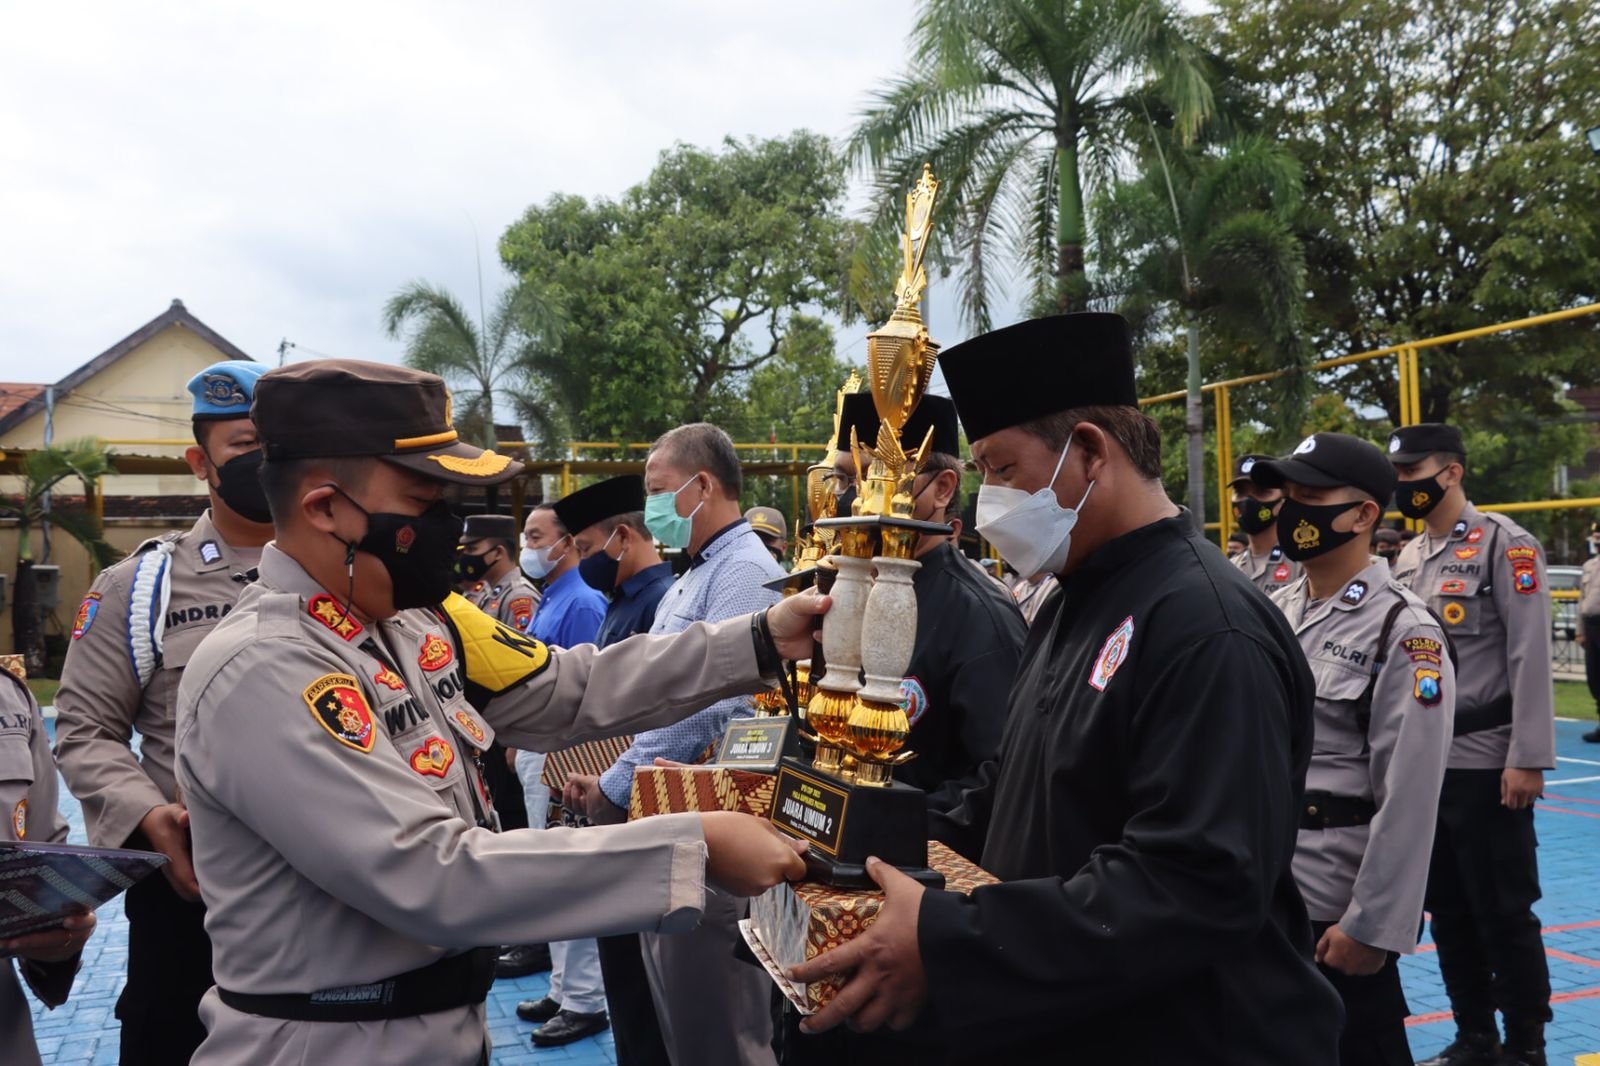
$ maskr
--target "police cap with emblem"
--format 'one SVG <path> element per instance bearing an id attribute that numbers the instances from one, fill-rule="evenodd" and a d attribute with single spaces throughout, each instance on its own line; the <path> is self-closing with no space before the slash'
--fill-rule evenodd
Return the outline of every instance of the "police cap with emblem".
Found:
<path id="1" fill-rule="evenodd" d="M 1403 464 L 1417 463 L 1435 453 L 1448 453 L 1466 456 L 1466 449 L 1460 432 L 1455 426 L 1439 423 L 1425 423 L 1399 428 L 1391 434 L 1388 443 L 1388 457 L 1391 462 Z"/>
<path id="2" fill-rule="evenodd" d="M 460 543 L 465 544 L 486 539 L 514 542 L 520 541 L 520 532 L 514 518 L 507 515 L 479 514 L 466 517 Z"/>
<path id="3" fill-rule="evenodd" d="M 375 457 L 437 480 L 473 485 L 500 484 L 520 473 L 522 465 L 501 454 L 464 443 L 453 426 L 449 393 L 441 377 L 399 366 L 353 360 L 319 360 L 272 369 L 258 379 L 251 411 L 268 462 L 318 458 Z"/>
<path id="4" fill-rule="evenodd" d="M 625 475 L 605 480 L 572 493 L 553 503 L 556 518 L 569 533 L 576 534 L 603 520 L 631 512 L 642 511 L 645 505 L 644 479 L 637 475 Z"/>
<path id="5" fill-rule="evenodd" d="M 775 508 L 767 506 L 754 506 L 745 512 L 744 517 L 749 523 L 753 531 L 765 538 L 773 538 L 784 539 L 786 535 L 784 530 L 785 520 L 783 514 Z"/>
<path id="6" fill-rule="evenodd" d="M 920 447 L 931 426 L 934 430 L 930 451 L 960 456 L 959 427 L 955 405 L 946 397 L 925 394 L 902 428 L 900 439 L 901 448 L 910 454 Z M 849 451 L 852 428 L 860 445 L 870 448 L 876 443 L 880 421 L 871 393 L 849 393 L 844 397 L 838 436 L 835 442 L 835 451 Z"/>
<path id="7" fill-rule="evenodd" d="M 1324 432 L 1306 438 L 1288 457 L 1258 461 L 1252 468 L 1250 476 L 1255 483 L 1269 487 L 1282 487 L 1287 480 L 1313 488 L 1329 488 L 1348 485 L 1368 494 L 1382 506 L 1386 505 L 1392 496 L 1396 480 L 1394 468 L 1375 445 L 1348 434 Z"/>
<path id="8" fill-rule="evenodd" d="M 975 337 L 941 353 L 937 359 L 969 441 L 1070 409 L 1091 406 L 1133 406 L 1137 405 L 1131 333 L 1126 320 L 1117 314 L 1084 312 L 1034 319 Z"/>
<path id="9" fill-rule="evenodd" d="M 1251 472 L 1257 463 L 1271 459 L 1268 455 L 1252 453 L 1242 456 L 1235 465 L 1235 476 L 1229 483 L 1230 488 L 1238 485 L 1243 482 L 1252 482 Z"/>
<path id="10" fill-rule="evenodd" d="M 193 397 L 192 416 L 193 421 L 216 421 L 249 417 L 256 380 L 270 369 L 264 364 L 249 360 L 231 360 L 215 363 L 205 368 L 191 378 L 186 387 Z"/>

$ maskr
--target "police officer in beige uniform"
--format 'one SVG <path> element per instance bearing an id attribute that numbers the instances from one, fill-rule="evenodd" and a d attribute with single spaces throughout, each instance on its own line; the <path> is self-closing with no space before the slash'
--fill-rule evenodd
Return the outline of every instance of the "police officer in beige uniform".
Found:
<path id="1" fill-rule="evenodd" d="M 1230 487 L 1234 523 L 1247 537 L 1249 542 L 1246 549 L 1231 557 L 1234 564 L 1247 575 L 1256 586 L 1269 595 L 1288 586 L 1300 577 L 1299 564 L 1289 558 L 1279 543 L 1278 510 L 1284 498 L 1282 490 L 1256 482 L 1251 476 L 1255 463 L 1271 458 L 1265 455 L 1247 454 L 1238 461 Z"/>
<path id="2" fill-rule="evenodd" d="M 232 608 L 273 529 L 257 476 L 262 454 L 248 414 L 255 380 L 268 368 L 252 361 L 227 361 L 207 367 L 189 381 L 195 443 L 185 454 L 195 476 L 207 484 L 211 506 L 189 530 L 145 542 L 128 558 L 100 574 L 77 611 L 55 705 L 58 712 L 57 752 L 67 785 L 83 806 L 90 843 L 98 846 L 147 848 L 167 855 L 162 877 L 149 877 L 128 891 L 124 904 L 129 921 L 128 978 L 116 1005 L 122 1066 L 161 1066 L 186 1061 L 205 1034 L 197 1016 L 198 1001 L 212 982 L 209 945 L 189 854 L 187 817 L 175 794 L 173 774 L 173 711 L 179 677 L 200 641 Z M 137 756 L 129 746 L 134 731 L 142 738 Z"/>
<path id="3" fill-rule="evenodd" d="M 43 719 L 28 687 L 8 672 L 0 670 L 0 817 L 0 841 L 24 840 L 57 843 L 65 842 L 69 829 L 59 813 L 57 776 Z M 39 1066 L 41 1060 L 34 1039 L 30 1009 L 11 960 L 15 957 L 23 978 L 46 1008 L 57 1007 L 67 1000 L 79 965 L 82 946 L 97 924 L 91 912 L 67 918 L 66 925 L 0 941 L 0 1061 L 10 1066 Z"/>
<path id="4" fill-rule="evenodd" d="M 1503 515 L 1478 511 L 1466 498 L 1463 483 L 1467 453 L 1459 430 L 1442 423 L 1399 428 L 1389 439 L 1389 459 L 1397 469 L 1396 505 L 1405 516 L 1424 520 L 1425 531 L 1401 549 L 1393 576 L 1429 602 L 1455 644 L 1459 669 L 1455 733 L 1441 795 L 1427 899 L 1440 968 L 1459 1030 L 1456 1041 L 1429 1062 L 1437 1066 L 1544 1066 L 1544 1026 L 1551 1019 L 1549 975 L 1538 920 L 1531 908 L 1540 896 L 1532 806 L 1543 787 L 1543 771 L 1555 767 L 1550 607 L 1542 547 L 1529 533 Z M 1493 1018 L 1497 1007 L 1505 1018 L 1504 1059 Z"/>
<path id="5" fill-rule="evenodd" d="M 694 627 L 672 638 L 637 638 L 609 649 L 551 650 L 492 620 L 449 589 L 460 524 L 442 499 L 442 481 L 493 485 L 516 475 L 519 464 L 457 441 L 440 378 L 383 364 L 328 360 L 272 370 L 258 385 L 253 415 L 267 449 L 263 479 L 277 528 L 253 583 L 191 661 L 179 693 L 177 774 L 193 823 L 196 872 L 206 900 L 218 983 L 200 1006 L 209 1033 L 192 1061 L 198 1066 L 326 1063 L 457 1064 L 487 1063 L 484 997 L 498 944 L 694 926 L 710 880 L 748 895 L 804 870 L 796 849 L 760 820 L 730 812 L 665 817 L 613 827 L 494 832 L 474 756 L 498 733 L 514 746 L 543 749 L 664 724 L 729 694 L 755 690 L 789 657 L 804 653 L 822 598 L 795 596 L 767 612 Z"/>
<path id="6" fill-rule="evenodd" d="M 474 515 L 466 518 L 456 562 L 457 578 L 476 583 L 471 592 L 463 593 L 469 601 L 499 621 L 520 631 L 526 631 L 540 600 L 540 591 L 518 566 L 520 531 L 513 516 L 504 515 Z"/>
<path id="7" fill-rule="evenodd" d="M 1316 679 L 1315 730 L 1293 870 L 1313 925 L 1319 967 L 1342 996 L 1347 1014 L 1340 1042 L 1340 1066 L 1411 1066 L 1404 1021 L 1408 1013 L 1396 958 L 1415 949 L 1454 708 L 1454 671 L 1441 628 L 1418 597 L 1392 580 L 1387 561 L 1372 562 L 1366 552 L 1369 537 L 1393 491 L 1395 476 L 1382 451 L 1363 440 L 1335 432 L 1308 437 L 1289 458 L 1255 462 L 1250 477 L 1261 487 L 1286 491 L 1277 519 L 1286 532 L 1285 553 L 1305 568 L 1302 578 L 1272 596 L 1295 630 Z"/>

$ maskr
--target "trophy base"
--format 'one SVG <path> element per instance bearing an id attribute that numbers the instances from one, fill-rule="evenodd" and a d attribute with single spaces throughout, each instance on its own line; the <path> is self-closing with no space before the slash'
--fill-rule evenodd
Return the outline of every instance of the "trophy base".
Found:
<path id="1" fill-rule="evenodd" d="M 876 888 L 865 869 L 865 860 L 873 855 L 929 887 L 943 887 L 944 876 L 928 867 L 926 796 L 920 789 L 898 783 L 867 785 L 847 782 L 815 770 L 794 758 L 785 758 L 779 768 L 770 819 L 781 830 L 810 844 L 805 858 L 809 879 L 838 888 Z"/>

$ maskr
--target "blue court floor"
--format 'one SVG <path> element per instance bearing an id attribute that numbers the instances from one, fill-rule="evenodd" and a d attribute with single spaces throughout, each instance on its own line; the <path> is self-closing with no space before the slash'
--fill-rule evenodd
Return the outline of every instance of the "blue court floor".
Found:
<path id="1" fill-rule="evenodd" d="M 1547 776 L 1547 794 L 1536 813 L 1544 898 L 1537 911 L 1544 926 L 1552 980 L 1555 1021 L 1548 1031 L 1550 1063 L 1568 1066 L 1578 1054 L 1600 1053 L 1600 746 L 1584 744 L 1578 736 L 1593 723 L 1557 722 L 1559 768 Z M 114 1064 L 117 1060 L 118 1024 L 112 1013 L 126 961 L 127 926 L 118 903 L 101 909 L 99 929 L 88 945 L 83 968 L 68 1004 L 50 1013 L 35 1005 L 35 1024 L 44 1063 Z M 515 1018 L 514 1007 L 519 1000 L 540 998 L 547 989 L 547 974 L 496 983 L 487 1004 L 497 1066 L 549 1063 L 584 1066 L 616 1062 L 609 1033 L 557 1049 L 535 1050 L 528 1040 L 534 1027 Z M 1430 941 L 1425 941 L 1418 953 L 1401 961 L 1402 975 L 1413 1015 L 1409 1023 L 1410 1044 L 1418 1057 L 1435 1052 L 1453 1037 L 1453 1026 Z M 71 824 L 73 842 L 84 841 L 80 809 L 63 788 L 63 808 Z"/>

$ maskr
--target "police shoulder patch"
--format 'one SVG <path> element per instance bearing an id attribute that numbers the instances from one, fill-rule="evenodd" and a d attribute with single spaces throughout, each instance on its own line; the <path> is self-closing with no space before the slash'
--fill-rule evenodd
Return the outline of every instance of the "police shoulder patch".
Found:
<path id="1" fill-rule="evenodd" d="M 1341 599 L 1350 604 L 1361 604 L 1368 592 L 1368 585 L 1363 581 L 1357 580 L 1351 582 L 1342 593 Z"/>
<path id="2" fill-rule="evenodd" d="M 27 829 L 27 800 L 24 798 L 19 800 L 12 814 L 12 827 L 17 840 L 25 840 Z"/>
<path id="3" fill-rule="evenodd" d="M 1441 661 L 1442 645 L 1440 641 L 1431 638 L 1421 637 L 1412 637 L 1402 640 L 1402 646 L 1412 661 L 1417 662 L 1430 662 L 1437 665 Z"/>
<path id="4" fill-rule="evenodd" d="M 207 540 L 199 545 L 199 554 L 203 563 L 208 564 L 218 561 L 221 557 L 221 549 L 215 541 Z"/>
<path id="5" fill-rule="evenodd" d="M 455 760 L 454 750 L 448 742 L 439 736 L 430 736 L 409 757 L 409 762 L 413 770 L 422 775 L 443 778 Z"/>
<path id="6" fill-rule="evenodd" d="M 522 596 L 512 600 L 508 606 L 513 623 L 519 628 L 525 630 L 531 621 L 533 614 L 534 602 L 531 596 Z"/>
<path id="7" fill-rule="evenodd" d="M 1127 658 L 1135 627 L 1133 619 L 1129 616 L 1108 636 L 1093 667 L 1088 683 L 1097 690 L 1103 691 L 1117 670 Z"/>
<path id="8" fill-rule="evenodd" d="M 1442 684 L 1441 673 L 1438 669 L 1428 666 L 1417 666 L 1414 671 L 1414 679 L 1413 694 L 1418 703 L 1429 707 L 1438 705 L 1442 698 Z"/>
<path id="9" fill-rule="evenodd" d="M 86 634 L 92 626 L 100 606 L 101 596 L 99 592 L 89 592 L 81 603 L 75 616 L 70 638 L 75 641 Z"/>
<path id="10" fill-rule="evenodd" d="M 339 742 L 363 753 L 370 753 L 374 745 L 375 731 L 371 710 L 356 678 L 346 674 L 325 674 L 303 690 L 303 699 L 318 723 Z"/>
<path id="11" fill-rule="evenodd" d="M 307 606 L 308 614 L 344 640 L 349 641 L 362 632 L 363 628 L 334 597 L 326 593 L 319 593 L 309 600 Z"/>
<path id="12" fill-rule="evenodd" d="M 1514 590 L 1520 594 L 1529 595 L 1538 591 L 1539 585 L 1537 573 L 1537 550 L 1530 546 L 1517 546 L 1506 549 L 1506 557 L 1512 564 L 1513 573 L 1512 582 Z"/>
<path id="13" fill-rule="evenodd" d="M 424 671 L 432 672 L 441 669 L 453 660 L 453 652 L 450 644 L 436 633 L 427 633 L 418 656 L 418 663 Z"/>

